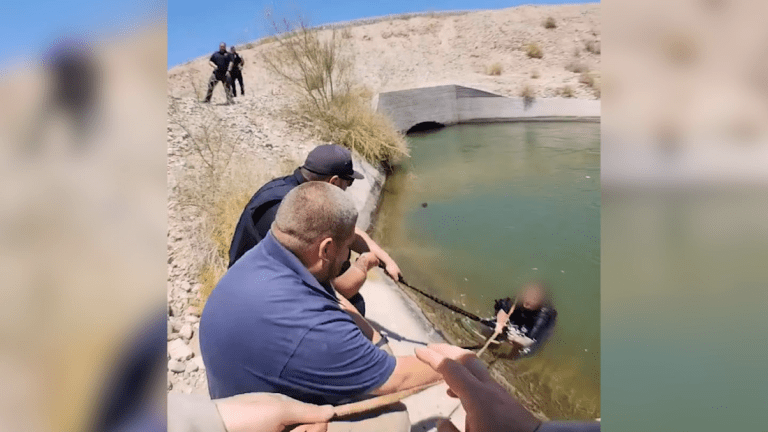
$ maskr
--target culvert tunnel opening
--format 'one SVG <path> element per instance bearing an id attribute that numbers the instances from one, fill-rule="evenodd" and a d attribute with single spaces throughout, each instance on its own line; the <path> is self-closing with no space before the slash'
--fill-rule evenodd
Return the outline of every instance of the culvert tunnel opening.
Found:
<path id="1" fill-rule="evenodd" d="M 406 135 L 416 133 L 430 132 L 435 131 L 441 129 L 445 127 L 445 125 L 441 123 L 432 121 L 422 122 L 415 125 L 410 128 L 406 133 Z"/>

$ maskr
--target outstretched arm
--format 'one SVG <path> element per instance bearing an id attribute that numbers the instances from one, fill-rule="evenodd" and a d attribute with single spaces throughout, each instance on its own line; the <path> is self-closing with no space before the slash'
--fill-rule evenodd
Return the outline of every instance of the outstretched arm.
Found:
<path id="1" fill-rule="evenodd" d="M 334 288 L 347 299 L 357 294 L 366 280 L 368 271 L 372 268 L 378 266 L 379 260 L 371 252 L 361 254 L 358 258 L 350 267 L 347 271 L 333 280 Z"/>
<path id="2" fill-rule="evenodd" d="M 356 227 L 355 228 L 356 237 L 351 247 L 352 250 L 359 253 L 371 252 L 384 264 L 387 274 L 396 281 L 402 277 L 402 274 L 399 268 L 395 262 L 368 234 Z"/>

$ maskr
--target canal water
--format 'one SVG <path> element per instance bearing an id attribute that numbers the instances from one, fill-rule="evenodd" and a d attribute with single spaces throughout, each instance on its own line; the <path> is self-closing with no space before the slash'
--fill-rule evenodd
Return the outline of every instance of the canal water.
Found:
<path id="1" fill-rule="evenodd" d="M 381 199 L 374 236 L 398 262 L 407 282 L 482 317 L 492 316 L 494 299 L 514 295 L 527 280 L 543 280 L 550 284 L 559 318 L 554 333 L 540 351 L 529 358 L 495 361 L 491 368 L 527 406 L 553 419 L 590 419 L 600 417 L 600 129 L 597 123 L 554 122 L 525 122 L 459 125 L 408 136 L 411 155 L 387 180 Z M 459 315 L 415 295 L 429 317 L 452 343 L 469 345 L 483 342 L 466 329 Z"/>

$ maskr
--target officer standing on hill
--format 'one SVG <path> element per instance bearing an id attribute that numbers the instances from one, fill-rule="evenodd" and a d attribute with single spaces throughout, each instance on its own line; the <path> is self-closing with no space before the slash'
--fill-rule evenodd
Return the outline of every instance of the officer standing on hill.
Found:
<path id="1" fill-rule="evenodd" d="M 230 54 L 232 61 L 232 66 L 230 74 L 231 80 L 230 84 L 231 86 L 232 96 L 235 97 L 237 93 L 236 88 L 236 80 L 240 83 L 241 95 L 244 95 L 244 90 L 243 79 L 241 71 L 244 65 L 243 59 L 239 55 L 236 51 L 235 45 L 230 47 L 231 52 Z"/>
<path id="2" fill-rule="evenodd" d="M 213 69 L 212 75 L 209 80 L 207 94 L 204 102 L 209 103 L 211 99 L 214 88 L 219 81 L 224 85 L 225 92 L 227 99 L 227 103 L 232 103 L 232 95 L 230 85 L 230 75 L 232 67 L 232 58 L 226 49 L 226 45 L 223 41 L 219 47 L 219 51 L 215 52 L 209 59 L 209 63 Z"/>

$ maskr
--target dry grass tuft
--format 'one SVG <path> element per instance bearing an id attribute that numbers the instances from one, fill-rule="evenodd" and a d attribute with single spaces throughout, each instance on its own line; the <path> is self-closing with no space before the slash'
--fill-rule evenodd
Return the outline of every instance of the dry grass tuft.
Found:
<path id="1" fill-rule="evenodd" d="M 590 40 L 585 42 L 584 46 L 586 51 L 597 55 L 601 54 L 601 45 L 599 40 Z"/>
<path id="2" fill-rule="evenodd" d="M 547 18 L 543 23 L 544 28 L 549 29 L 553 29 L 557 27 L 556 23 L 554 18 L 550 16 L 550 17 Z"/>
<path id="3" fill-rule="evenodd" d="M 302 100 L 299 111 L 313 122 L 321 139 L 343 145 L 358 152 L 364 158 L 375 165 L 384 162 L 391 163 L 408 154 L 407 148 L 403 137 L 383 114 L 375 113 L 366 102 L 370 97 L 352 78 L 353 59 L 348 40 L 344 38 L 343 32 L 332 30 L 326 38 L 300 20 L 295 23 L 285 20 L 279 22 L 272 20 L 271 25 L 277 36 L 277 43 L 274 48 L 265 52 L 262 57 L 268 70 L 293 88 Z"/>
<path id="4" fill-rule="evenodd" d="M 503 68 L 501 64 L 497 62 L 491 65 L 486 68 L 486 74 L 488 75 L 495 76 L 499 76 L 502 74 Z"/>
<path id="5" fill-rule="evenodd" d="M 527 84 L 521 88 L 519 95 L 523 98 L 524 106 L 527 108 L 531 106 L 535 100 L 535 90 L 531 85 Z"/>
<path id="6" fill-rule="evenodd" d="M 204 107 L 203 121 L 196 126 L 185 123 L 176 105 L 172 102 L 168 120 L 184 130 L 186 144 L 184 158 L 188 164 L 175 191 L 179 205 L 194 222 L 189 232 L 191 245 L 193 268 L 201 285 L 200 295 L 202 304 L 227 269 L 229 248 L 235 226 L 244 207 L 254 192 L 270 179 L 286 172 L 286 167 L 282 165 L 277 167 L 264 164 L 258 169 L 254 169 L 255 162 L 234 156 L 235 150 L 244 137 L 233 133 L 211 107 Z"/>
<path id="7" fill-rule="evenodd" d="M 350 27 L 346 27 L 342 29 L 341 33 L 341 37 L 344 39 L 351 39 L 353 36 L 352 31 Z"/>
<path id="8" fill-rule="evenodd" d="M 579 83 L 584 84 L 590 88 L 594 87 L 595 83 L 595 77 L 590 74 L 586 72 L 582 72 L 579 78 Z"/>
<path id="9" fill-rule="evenodd" d="M 571 72 L 576 73 L 582 73 L 587 72 L 589 71 L 589 67 L 585 64 L 581 62 L 574 60 L 570 61 L 565 67 L 565 69 Z"/>
<path id="10" fill-rule="evenodd" d="M 538 70 L 534 70 L 533 72 L 532 70 L 531 77 L 532 79 L 536 79 L 540 78 L 540 74 Z"/>
<path id="11" fill-rule="evenodd" d="M 315 120 L 315 125 L 321 140 L 338 144 L 354 150 L 369 162 L 376 164 L 383 161 L 394 164 L 409 154 L 404 136 L 395 129 L 389 118 L 372 110 L 363 97 L 352 93 L 344 96 L 337 96 L 326 110 L 315 111 L 312 105 L 305 106 L 304 112 L 311 118 Z"/>
<path id="12" fill-rule="evenodd" d="M 561 87 L 558 91 L 559 95 L 566 98 L 573 98 L 575 95 L 574 91 L 572 87 L 568 85 Z"/>
<path id="13" fill-rule="evenodd" d="M 530 58 L 534 58 L 541 59 L 543 56 L 543 52 L 539 45 L 535 43 L 530 43 L 525 47 L 525 51 L 528 57 Z"/>

